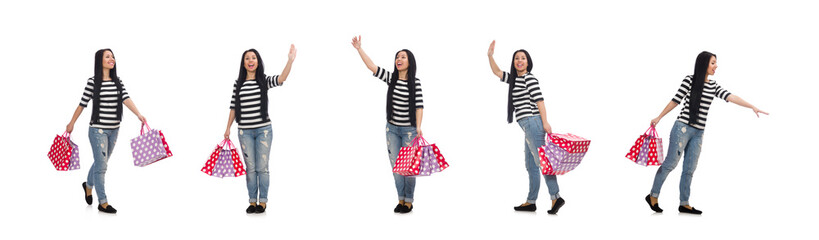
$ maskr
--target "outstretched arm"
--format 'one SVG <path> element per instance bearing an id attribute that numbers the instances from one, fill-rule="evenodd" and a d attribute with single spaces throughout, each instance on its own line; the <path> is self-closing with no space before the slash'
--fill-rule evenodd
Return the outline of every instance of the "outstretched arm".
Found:
<path id="1" fill-rule="evenodd" d="M 659 116 L 651 120 L 651 126 L 655 126 L 666 114 L 675 108 L 675 107 L 679 104 L 673 101 L 670 101 L 667 105 L 663 110 Z"/>
<path id="2" fill-rule="evenodd" d="M 488 54 L 489 61 L 492 72 L 499 78 L 503 78 L 503 72 L 498 66 L 495 61 L 493 56 L 494 52 L 495 41 L 493 40 L 489 47 Z"/>
<path id="3" fill-rule="evenodd" d="M 760 113 L 767 115 L 768 115 L 768 113 L 760 110 L 751 104 L 747 102 L 738 96 L 734 94 L 730 94 L 727 98 L 728 101 L 744 107 L 752 109 L 757 116 L 758 118 Z"/>
<path id="4" fill-rule="evenodd" d="M 353 37 L 352 42 L 353 47 L 358 51 L 362 60 L 365 64 L 369 70 L 373 72 L 373 74 L 376 74 L 377 68 L 377 67 L 368 56 L 361 47 L 361 37 L 360 35 L 357 37 Z"/>
<path id="5" fill-rule="evenodd" d="M 285 67 L 280 75 L 278 79 L 278 85 L 282 85 L 289 75 L 292 65 L 293 62 L 296 56 L 296 51 L 297 51 L 294 45 L 292 44 L 291 43 L 290 50 L 288 56 L 288 61 Z"/>

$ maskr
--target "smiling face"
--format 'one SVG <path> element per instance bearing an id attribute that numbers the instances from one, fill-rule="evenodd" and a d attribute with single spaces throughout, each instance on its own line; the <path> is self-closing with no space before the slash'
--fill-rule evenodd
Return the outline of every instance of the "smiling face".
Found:
<path id="1" fill-rule="evenodd" d="M 407 70 L 409 66 L 409 62 L 408 55 L 405 51 L 401 51 L 396 55 L 395 62 L 395 66 L 397 70 L 401 71 L 405 71 Z"/>
<path id="2" fill-rule="evenodd" d="M 109 70 L 114 68 L 115 64 L 115 59 L 112 52 L 110 51 L 106 51 L 103 53 L 102 64 L 103 69 Z"/>
<path id="3" fill-rule="evenodd" d="M 708 67 L 707 72 L 708 75 L 714 75 L 717 68 L 716 58 L 715 56 L 711 56 Z"/>
<path id="4" fill-rule="evenodd" d="M 257 57 L 255 53 L 251 51 L 249 51 L 245 53 L 244 58 L 244 68 L 250 73 L 254 73 L 258 67 L 258 61 Z"/>
<path id="5" fill-rule="evenodd" d="M 528 60 L 524 52 L 516 52 L 514 56 L 514 61 L 513 59 L 515 69 L 519 72 L 523 72 L 527 71 L 528 65 Z"/>

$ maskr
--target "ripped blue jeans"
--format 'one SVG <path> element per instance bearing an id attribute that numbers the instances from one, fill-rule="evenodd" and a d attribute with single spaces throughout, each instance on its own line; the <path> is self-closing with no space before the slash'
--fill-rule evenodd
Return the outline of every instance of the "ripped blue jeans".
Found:
<path id="1" fill-rule="evenodd" d="M 680 206 L 689 205 L 690 188 L 693 175 L 697 165 L 702 143 L 703 130 L 697 129 L 679 121 L 676 121 L 672 128 L 668 150 L 664 161 L 656 173 L 651 191 L 651 196 L 657 198 L 664 182 L 671 171 L 675 168 L 683 154 L 685 155 L 680 183 Z"/>
<path id="2" fill-rule="evenodd" d="M 525 146 L 524 150 L 525 156 L 525 164 L 529 180 L 529 191 L 527 197 L 527 203 L 535 204 L 539 194 L 541 170 L 540 169 L 540 160 L 538 148 L 545 145 L 546 132 L 544 131 L 541 117 L 538 115 L 523 118 L 517 121 L 525 135 Z M 559 191 L 559 186 L 555 175 L 543 175 L 548 189 L 551 201 L 560 198 Z"/>
<path id="3" fill-rule="evenodd" d="M 249 203 L 266 203 L 268 194 L 269 184 L 269 172 L 268 167 L 272 136 L 272 125 L 250 129 L 239 129 L 238 133 L 240 145 L 245 163 L 247 187 L 249 196 Z"/>
<path id="4" fill-rule="evenodd" d="M 386 126 L 386 138 L 391 169 L 394 167 L 401 147 L 404 146 L 409 146 L 417 134 L 416 127 L 410 127 L 396 126 L 388 122 Z M 399 201 L 403 201 L 409 203 L 413 203 L 414 192 L 417 178 L 404 176 L 393 172 L 394 179 Z"/>
<path id="5" fill-rule="evenodd" d="M 107 197 L 105 193 L 105 176 L 107 169 L 107 163 L 115 146 L 119 128 L 113 129 L 105 129 L 90 127 L 88 134 L 94 158 L 94 162 L 89 170 L 86 183 L 88 188 L 92 188 L 96 190 L 99 205 L 107 203 Z"/>

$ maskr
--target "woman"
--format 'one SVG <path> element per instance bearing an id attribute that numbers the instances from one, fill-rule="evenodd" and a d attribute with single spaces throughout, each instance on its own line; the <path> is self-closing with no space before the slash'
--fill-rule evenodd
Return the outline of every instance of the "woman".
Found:
<path id="1" fill-rule="evenodd" d="M 493 58 L 495 42 L 494 40 L 489 47 L 488 54 L 491 70 L 503 82 L 508 84 L 507 115 L 507 122 L 512 123 L 512 113 L 514 112 L 515 118 L 525 135 L 525 163 L 529 178 L 529 192 L 526 202 L 513 208 L 517 211 L 537 211 L 536 203 L 540 186 L 540 176 L 538 148 L 545 145 L 545 135 L 553 133 L 548 122 L 545 108 L 538 80 L 532 75 L 531 71 L 533 66 L 531 58 L 528 52 L 522 49 L 514 52 L 510 72 L 505 72 L 500 69 Z M 560 197 L 556 175 L 544 175 L 552 202 L 551 209 L 546 212 L 550 214 L 556 214 L 565 203 L 564 199 Z"/>
<path id="2" fill-rule="evenodd" d="M 114 55 L 110 49 L 100 49 L 95 53 L 94 76 L 88 80 L 80 103 L 66 127 L 66 132 L 72 133 L 76 121 L 82 112 L 87 106 L 89 101 L 93 99 L 92 114 L 88 134 L 93 152 L 94 160 L 87 177 L 87 182 L 82 183 L 86 203 L 91 206 L 92 200 L 92 189 L 96 189 L 98 197 L 98 210 L 107 213 L 114 213 L 118 211 L 108 203 L 104 185 L 107 168 L 107 163 L 114 149 L 122 116 L 122 108 L 123 104 L 129 108 L 143 124 L 147 121 L 140 113 L 129 96 L 117 74 Z"/>
<path id="3" fill-rule="evenodd" d="M 361 36 L 352 38 L 352 44 L 369 70 L 373 72 L 373 76 L 377 77 L 388 85 L 386 109 L 387 116 L 386 133 L 388 151 L 391 167 L 394 167 L 401 146 L 409 146 L 414 137 L 422 135 L 421 126 L 423 115 L 423 99 L 421 81 L 416 77 L 416 61 L 411 51 L 404 49 L 397 52 L 395 56 L 394 72 L 390 72 L 375 65 L 361 47 Z M 398 203 L 393 210 L 397 213 L 407 213 L 412 211 L 413 207 L 415 185 L 416 181 L 415 177 L 409 177 L 393 173 L 396 188 L 398 195 Z M 415 82 L 411 85 L 409 81 Z"/>
<path id="4" fill-rule="evenodd" d="M 286 80 L 290 72 L 292 64 L 296 56 L 296 48 L 291 43 L 287 64 L 280 75 L 270 76 L 265 75 L 263 62 L 261 57 L 255 49 L 244 50 L 240 64 L 239 76 L 233 86 L 229 116 L 224 138 L 229 140 L 230 128 L 235 119 L 238 124 L 238 133 L 247 171 L 246 177 L 250 206 L 246 208 L 246 213 L 265 213 L 269 184 L 269 174 L 268 167 L 270 147 L 272 136 L 272 129 L 268 111 L 268 95 L 267 91 L 271 88 L 281 86 Z"/>
<path id="5" fill-rule="evenodd" d="M 676 167 L 681 155 L 685 155 L 680 183 L 680 205 L 677 210 L 682 213 L 700 214 L 703 212 L 690 206 L 689 201 L 691 180 L 699 158 L 707 114 L 714 98 L 719 98 L 753 110 L 758 118 L 760 113 L 769 114 L 760 110 L 736 95 L 730 93 L 709 77 L 714 74 L 717 67 L 716 55 L 703 50 L 696 59 L 694 75 L 686 76 L 673 99 L 667 105 L 658 117 L 651 120 L 651 126 L 657 125 L 660 119 L 679 104 L 684 98 L 685 102 L 683 108 L 672 128 L 668 151 L 665 159 L 655 176 L 651 193 L 644 198 L 651 209 L 658 213 L 663 211 L 657 203 L 661 188 L 669 173 Z M 700 106 L 693 108 L 689 106 Z"/>

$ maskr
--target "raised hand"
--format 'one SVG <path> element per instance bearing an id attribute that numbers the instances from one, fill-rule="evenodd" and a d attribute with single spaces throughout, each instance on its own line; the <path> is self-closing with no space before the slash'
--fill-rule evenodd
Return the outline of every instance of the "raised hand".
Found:
<path id="1" fill-rule="evenodd" d="M 355 49 L 360 49 L 361 47 L 361 37 L 360 35 L 357 37 L 354 36 L 352 40 L 352 44 Z"/>
<path id="2" fill-rule="evenodd" d="M 290 49 L 288 56 L 289 61 L 293 61 L 295 59 L 297 51 L 294 45 L 295 44 L 291 44 Z"/>
<path id="3" fill-rule="evenodd" d="M 495 44 L 495 40 L 493 40 L 490 45 L 489 48 L 488 52 L 488 56 L 493 56 L 494 52 Z"/>

